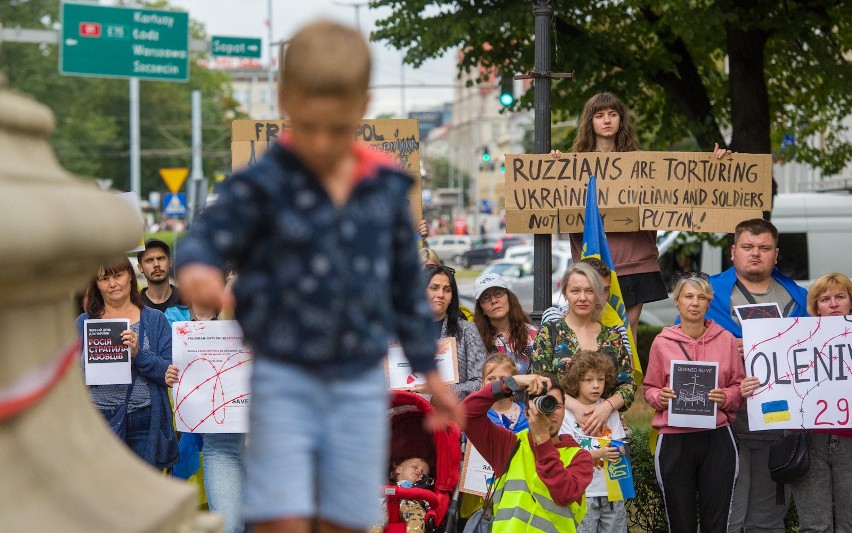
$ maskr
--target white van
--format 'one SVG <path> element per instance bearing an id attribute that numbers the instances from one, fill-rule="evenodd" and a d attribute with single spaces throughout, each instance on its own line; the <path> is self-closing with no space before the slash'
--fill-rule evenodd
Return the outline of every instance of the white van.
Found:
<path id="1" fill-rule="evenodd" d="M 472 241 L 471 236 L 465 235 L 453 235 L 442 235 L 432 236 L 427 239 L 429 247 L 433 249 L 443 261 L 448 262 L 452 260 L 456 255 L 460 255 L 471 249 Z"/>
<path id="2" fill-rule="evenodd" d="M 852 272 L 852 194 L 807 193 L 779 194 L 774 201 L 771 221 L 779 230 L 779 252 L 778 268 L 804 287 L 808 287 L 813 279 L 830 272 L 840 272 L 849 276 Z M 678 272 L 692 270 L 715 274 L 730 267 L 730 244 L 721 248 L 713 247 L 705 243 L 685 260 L 678 261 L 672 248 L 678 237 L 678 232 L 668 232 L 662 235 L 658 245 L 660 249 L 660 264 L 664 278 L 671 288 Z M 678 315 L 671 296 L 666 300 L 645 304 L 640 319 L 642 323 L 658 326 L 671 325 Z"/>

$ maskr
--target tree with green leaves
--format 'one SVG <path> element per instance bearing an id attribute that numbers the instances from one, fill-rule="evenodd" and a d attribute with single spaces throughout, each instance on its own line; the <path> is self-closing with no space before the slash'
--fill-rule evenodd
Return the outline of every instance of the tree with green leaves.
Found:
<path id="1" fill-rule="evenodd" d="M 59 49 L 55 44 L 0 43 L 0 71 L 5 74 L 8 86 L 32 96 L 49 107 L 56 116 L 56 129 L 50 140 L 61 164 L 72 172 L 89 177 L 114 179 L 114 188 L 129 190 L 129 93 L 127 80 L 63 76 L 58 73 Z M 191 91 L 200 89 L 202 96 L 203 136 L 203 165 L 207 176 L 230 168 L 230 121 L 237 116 L 237 103 L 231 95 L 230 75 L 212 71 L 199 64 L 200 54 L 192 51 L 190 61 L 190 80 L 186 83 L 140 81 L 140 126 L 142 165 L 142 193 L 166 189 L 157 172 L 163 167 L 187 167 L 191 165 Z M 13 0 L 0 3 L 0 23 L 6 28 L 60 30 L 59 2 L 55 0 Z M 204 29 L 198 22 L 190 20 L 190 34 L 192 39 L 207 39 Z M 146 2 L 145 8 L 170 9 L 166 1 Z"/>
<path id="2" fill-rule="evenodd" d="M 642 147 L 654 150 L 672 149 L 689 132 L 700 150 L 710 151 L 731 130 L 730 149 L 748 153 L 779 153 L 784 138 L 795 139 L 795 159 L 817 167 L 830 176 L 852 160 L 852 147 L 841 121 L 852 113 L 852 64 L 845 55 L 852 47 L 852 19 L 848 0 L 646 0 L 601 1 L 563 0 L 554 3 L 552 65 L 553 72 L 574 72 L 574 78 L 553 83 L 552 100 L 555 121 L 578 115 L 583 103 L 596 92 L 613 91 L 637 114 Z M 416 66 L 451 49 L 460 48 L 460 71 L 477 72 L 480 65 L 508 73 L 527 72 L 534 64 L 534 17 L 531 2 L 515 0 L 372 0 L 372 7 L 390 7 L 390 14 L 378 21 L 373 37 L 405 51 L 405 61 Z M 532 95 L 527 93 L 516 106 L 532 107 Z M 805 140 L 819 134 L 822 144 L 814 147 Z M 553 147 L 570 145 L 565 138 Z"/>

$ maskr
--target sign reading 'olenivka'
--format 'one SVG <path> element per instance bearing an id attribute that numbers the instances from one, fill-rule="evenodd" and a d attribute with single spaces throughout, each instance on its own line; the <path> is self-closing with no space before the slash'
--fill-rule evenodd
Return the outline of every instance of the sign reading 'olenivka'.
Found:
<path id="1" fill-rule="evenodd" d="M 711 153 L 675 152 L 568 153 L 557 159 L 545 154 L 506 155 L 505 186 L 507 231 L 514 233 L 557 233 L 582 231 L 589 176 L 597 176 L 598 202 L 606 230 L 617 232 L 644 230 L 678 230 L 712 232 L 731 232 L 740 220 L 762 217 L 762 212 L 771 210 L 772 159 L 770 155 L 737 153 L 718 159 Z"/>
<path id="2" fill-rule="evenodd" d="M 408 197 L 413 221 L 419 221 L 422 217 L 422 207 L 418 121 L 414 119 L 391 119 L 371 120 L 365 119 L 355 132 L 355 138 L 366 142 L 372 150 L 385 153 L 398 163 L 401 168 L 411 174 L 414 181 Z M 255 162 L 288 126 L 286 120 L 234 120 L 232 124 L 232 172 Z"/>

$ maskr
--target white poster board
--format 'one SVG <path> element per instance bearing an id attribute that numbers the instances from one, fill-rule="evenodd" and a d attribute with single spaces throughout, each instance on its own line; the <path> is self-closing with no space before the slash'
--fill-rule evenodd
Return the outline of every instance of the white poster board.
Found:
<path id="1" fill-rule="evenodd" d="M 485 497 L 489 485 L 493 480 L 494 473 L 493 469 L 472 444 L 468 441 L 465 451 L 459 488 L 460 492 L 470 493 L 481 497 Z"/>
<path id="2" fill-rule="evenodd" d="M 759 386 L 747 400 L 750 430 L 811 428 L 815 429 L 852 428 L 850 405 L 852 381 L 852 316 L 830 317 L 782 318 L 744 321 L 742 325 L 746 375 L 758 377 Z"/>
<path id="3" fill-rule="evenodd" d="M 131 364 L 129 347 L 124 344 L 121 338 L 121 333 L 130 328 L 128 319 L 89 319 L 84 321 L 84 369 L 86 385 L 98 385 L 127 384 L 131 383 Z"/>
<path id="4" fill-rule="evenodd" d="M 425 383 L 425 377 L 420 373 L 411 372 L 411 367 L 400 345 L 391 345 L 386 359 L 386 365 L 389 384 L 392 390 L 409 390 L 416 386 Z M 448 383 L 459 383 L 456 341 L 455 337 L 446 337 L 438 340 L 438 345 L 435 356 L 436 365 L 443 382 Z"/>
<path id="5" fill-rule="evenodd" d="M 187 321 L 172 324 L 172 348 L 173 364 L 178 367 L 178 380 L 174 385 L 172 391 L 174 401 L 176 429 L 181 432 L 200 433 L 246 433 L 248 429 L 248 412 L 250 401 L 250 380 L 252 357 L 250 351 L 243 344 L 242 331 L 236 321 Z"/>
<path id="6" fill-rule="evenodd" d="M 709 392 L 718 387 L 718 363 L 701 361 L 676 361 L 672 360 L 670 371 L 670 387 L 675 391 L 676 397 L 669 401 L 668 414 L 668 425 L 674 427 L 697 428 L 705 428 L 712 429 L 716 428 L 716 414 L 717 404 L 709 399 Z"/>

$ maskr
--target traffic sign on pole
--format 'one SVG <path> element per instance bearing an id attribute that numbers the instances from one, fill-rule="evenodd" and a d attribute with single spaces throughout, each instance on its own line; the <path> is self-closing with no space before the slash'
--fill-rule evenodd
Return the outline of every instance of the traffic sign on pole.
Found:
<path id="1" fill-rule="evenodd" d="M 188 13 L 117 6 L 104 6 L 88 4 L 62 3 L 62 27 L 60 45 L 60 74 L 71 75 L 147 79 L 167 81 L 187 81 L 189 76 L 189 44 Z"/>
<path id="2" fill-rule="evenodd" d="M 173 193 L 177 193 L 181 188 L 189 173 L 189 169 L 184 167 L 185 168 L 161 168 L 159 172 L 168 189 Z"/>
<path id="3" fill-rule="evenodd" d="M 257 38 L 233 37 L 219 36 L 211 36 L 211 47 L 210 51 L 212 56 L 236 57 L 253 58 L 260 58 L 262 44 L 261 39 Z"/>
<path id="4" fill-rule="evenodd" d="M 187 206 L 186 195 L 183 193 L 177 193 L 175 194 L 165 194 L 163 198 L 163 209 L 164 215 L 169 216 L 181 217 L 187 215 Z"/>

